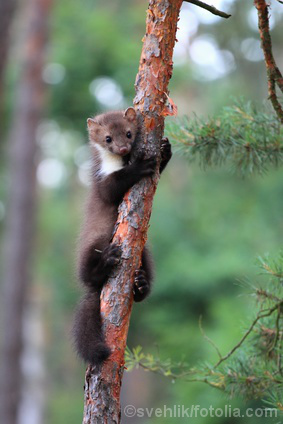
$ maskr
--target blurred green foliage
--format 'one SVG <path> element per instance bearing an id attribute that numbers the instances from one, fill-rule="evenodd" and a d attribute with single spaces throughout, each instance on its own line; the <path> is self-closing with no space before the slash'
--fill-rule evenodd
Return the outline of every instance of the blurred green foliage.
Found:
<path id="1" fill-rule="evenodd" d="M 189 166 L 185 157 L 176 154 L 162 177 L 154 203 L 149 236 L 156 263 L 156 280 L 152 296 L 142 304 L 134 307 L 129 336 L 129 346 L 142 345 L 146 351 L 153 352 L 158 347 L 161 357 L 179 361 L 184 357 L 192 367 L 202 361 L 216 361 L 216 356 L 212 347 L 204 342 L 198 325 L 199 315 L 203 315 L 203 328 L 223 352 L 228 351 L 241 336 L 243 322 L 252 315 L 248 302 L 237 282 L 239 277 L 260 278 L 253 264 L 256 256 L 269 252 L 274 256 L 282 247 L 283 225 L 283 170 L 272 170 L 262 177 L 257 175 L 244 179 L 238 175 L 232 175 L 227 168 L 201 170 L 194 164 Z M 50 163 L 58 167 L 49 168 L 49 175 L 39 178 L 38 195 L 39 199 L 35 264 L 33 271 L 34 285 L 40 287 L 44 303 L 44 309 L 48 378 L 48 402 L 46 410 L 46 424 L 76 424 L 82 420 L 84 365 L 80 364 L 72 350 L 69 334 L 74 308 L 79 296 L 75 273 L 76 242 L 86 190 L 81 182 L 87 156 L 85 123 L 87 117 L 104 109 L 90 90 L 90 83 L 98 77 L 110 77 L 120 85 L 124 97 L 123 104 L 130 104 L 134 95 L 134 81 L 137 70 L 144 31 L 146 1 L 117 0 L 113 3 L 97 0 L 70 1 L 58 0 L 55 4 L 51 21 L 48 62 L 60 64 L 64 70 L 64 77 L 59 83 L 49 84 L 46 120 L 39 132 L 40 167 Z M 170 86 L 171 96 L 179 107 L 180 114 L 196 112 L 205 116 L 209 113 L 216 113 L 224 106 L 231 105 L 230 95 L 240 95 L 260 103 L 267 95 L 264 61 L 249 61 L 243 55 L 240 44 L 247 38 L 259 38 L 256 30 L 247 23 L 253 6 L 252 2 L 223 2 L 226 12 L 232 11 L 232 18 L 210 24 L 200 23 L 197 32 L 191 36 L 190 44 L 198 37 L 211 37 L 220 49 L 232 52 L 236 65 L 234 70 L 221 78 L 201 81 L 199 68 L 189 59 L 182 65 L 176 65 Z M 162 377 L 149 376 L 145 387 L 149 400 L 146 407 L 199 404 L 203 407 L 222 407 L 226 404 L 242 407 L 259 407 L 260 403 L 253 401 L 227 400 L 219 391 L 196 383 L 192 385 L 181 381 L 174 384 Z M 17 61 L 10 60 L 8 76 L 6 127 L 9 121 L 9 111 L 13 103 L 13 89 L 17 74 Z M 276 17 L 272 33 L 275 56 L 282 60 L 281 26 L 282 14 Z M 245 418 L 200 418 L 194 418 L 195 424 L 240 424 L 246 422 Z M 6 204 L 6 163 L 1 160 L 0 206 Z M 140 393 L 142 383 L 137 375 L 135 390 L 137 408 L 143 401 Z M 249 418 L 249 424 L 265 423 L 264 418 Z M 163 423 L 180 422 L 180 418 L 161 418 Z M 48 184 L 51 173 L 58 177 L 56 184 Z M 125 382 L 124 404 L 127 404 L 127 387 Z M 195 5 L 186 5 L 191 12 L 195 13 Z M 4 220 L 0 220 L 0 232 L 4 230 Z"/>

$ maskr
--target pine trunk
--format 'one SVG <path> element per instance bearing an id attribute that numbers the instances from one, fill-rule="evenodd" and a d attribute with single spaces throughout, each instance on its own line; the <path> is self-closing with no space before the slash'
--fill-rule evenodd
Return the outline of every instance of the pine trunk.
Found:
<path id="1" fill-rule="evenodd" d="M 9 48 L 10 30 L 13 17 L 16 7 L 16 0 L 1 0 L 0 3 L 0 62 L 0 109 L 2 105 L 3 82 L 4 76 L 4 72 Z"/>
<path id="2" fill-rule="evenodd" d="M 110 358 L 100 367 L 88 367 L 86 371 L 85 384 L 85 396 L 83 424 L 106 423 L 120 423 L 121 418 L 120 401 L 120 392 L 124 368 L 124 355 L 133 300 L 132 288 L 135 270 L 140 269 L 141 255 L 146 240 L 153 199 L 159 178 L 158 174 L 153 178 L 148 178 L 135 185 L 126 195 L 119 209 L 119 213 L 113 241 L 122 247 L 122 262 L 115 274 L 104 288 L 101 297 L 101 306 L 104 330 L 107 344 L 112 348 L 113 352 Z M 159 143 L 163 135 L 166 97 L 173 67 L 172 57 L 179 13 L 183 0 L 150 0 L 147 14 L 146 29 L 138 74 L 136 80 L 136 96 L 134 100 L 134 104 L 144 124 L 145 133 L 142 145 L 137 149 L 145 149 L 147 156 L 159 155 Z"/>
<path id="3" fill-rule="evenodd" d="M 22 333 L 23 313 L 27 289 L 30 281 L 30 264 L 34 224 L 35 193 L 36 149 L 36 131 L 43 107 L 44 89 L 42 78 L 42 71 L 47 35 L 47 19 L 51 3 L 51 0 L 30 0 L 30 16 L 29 30 L 24 45 L 24 62 L 16 96 L 14 115 L 9 143 L 9 154 L 10 182 L 6 224 L 6 231 L 4 239 L 3 284 L 3 292 L 1 298 L 2 329 L 1 334 L 0 403 L 0 422 L 4 424 L 16 424 L 20 397 L 22 379 L 21 374 L 20 359 L 22 351 Z"/>

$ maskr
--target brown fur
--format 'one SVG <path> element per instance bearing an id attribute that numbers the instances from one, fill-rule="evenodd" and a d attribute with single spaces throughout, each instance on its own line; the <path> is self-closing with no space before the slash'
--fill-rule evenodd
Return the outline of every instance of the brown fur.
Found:
<path id="1" fill-rule="evenodd" d="M 134 140 L 135 141 L 138 130 L 138 126 L 136 114 L 133 108 L 129 108 L 124 112 L 117 111 L 115 112 L 109 112 L 97 116 L 93 119 L 89 118 L 88 121 L 89 138 L 91 146 L 98 144 L 102 147 L 117 155 L 120 155 L 119 148 L 122 147 L 126 147 L 130 153 Z M 113 142 L 109 146 L 106 142 L 106 136 L 112 137 Z M 130 130 L 132 137 L 127 139 L 126 135 Z"/>

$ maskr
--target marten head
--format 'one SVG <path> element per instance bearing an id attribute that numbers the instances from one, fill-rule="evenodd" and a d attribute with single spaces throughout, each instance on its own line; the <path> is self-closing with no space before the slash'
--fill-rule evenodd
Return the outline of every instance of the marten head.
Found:
<path id="1" fill-rule="evenodd" d="M 115 155 L 121 156 L 125 156 L 129 154 L 132 148 L 133 143 L 136 137 L 138 124 L 137 123 L 137 116 L 134 108 L 130 107 L 124 111 L 110 112 L 96 116 L 87 120 L 90 144 L 94 144 L 101 152 L 101 148 Z"/>

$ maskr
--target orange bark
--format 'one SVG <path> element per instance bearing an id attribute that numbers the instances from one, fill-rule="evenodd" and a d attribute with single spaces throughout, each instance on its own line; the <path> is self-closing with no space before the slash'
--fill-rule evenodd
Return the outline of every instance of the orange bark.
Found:
<path id="1" fill-rule="evenodd" d="M 113 276 L 103 290 L 101 297 L 101 308 L 103 319 L 103 325 L 107 344 L 112 348 L 113 352 L 110 358 L 99 369 L 88 367 L 86 372 L 85 387 L 85 393 L 84 424 L 101 423 L 119 423 L 121 418 L 120 405 L 120 391 L 124 367 L 124 355 L 133 300 L 132 289 L 135 270 L 140 269 L 141 255 L 146 240 L 153 199 L 159 178 L 158 172 L 154 177 L 144 179 L 133 187 L 125 197 L 119 208 L 119 213 L 113 241 L 121 246 L 123 254 L 121 264 Z M 134 104 L 144 125 L 144 139 L 142 145 L 137 146 L 137 150 L 145 150 L 147 155 L 155 155 L 159 158 L 159 142 L 162 137 L 164 128 L 164 120 L 163 111 L 165 107 L 168 84 L 172 74 L 173 65 L 172 58 L 178 18 L 182 0 L 150 0 L 149 8 L 147 12 L 146 33 L 144 37 L 139 69 L 136 80 L 136 96 L 134 100 Z"/>

